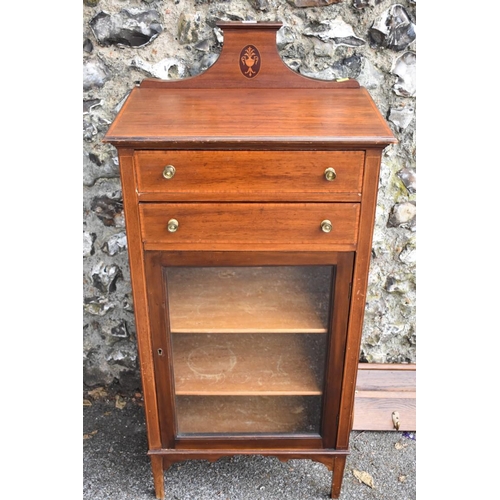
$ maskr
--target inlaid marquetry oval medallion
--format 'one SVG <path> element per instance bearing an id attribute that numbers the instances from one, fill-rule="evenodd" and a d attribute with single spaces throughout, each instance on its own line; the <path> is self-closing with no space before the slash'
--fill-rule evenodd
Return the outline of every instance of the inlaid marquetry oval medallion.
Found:
<path id="1" fill-rule="evenodd" d="M 260 54 L 258 50 L 255 46 L 251 45 L 246 45 L 242 50 L 240 54 L 240 59 L 239 63 L 242 74 L 247 78 L 254 78 L 259 73 L 261 65 L 261 58 Z"/>

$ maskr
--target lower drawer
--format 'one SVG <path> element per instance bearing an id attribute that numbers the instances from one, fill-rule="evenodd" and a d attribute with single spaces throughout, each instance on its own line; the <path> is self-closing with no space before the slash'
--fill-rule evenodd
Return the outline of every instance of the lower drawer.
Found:
<path id="1" fill-rule="evenodd" d="M 355 203 L 142 203 L 140 209 L 142 238 L 146 250 L 176 249 L 235 250 L 262 249 L 269 250 L 283 249 L 352 251 L 356 248 L 359 218 L 359 204 Z"/>

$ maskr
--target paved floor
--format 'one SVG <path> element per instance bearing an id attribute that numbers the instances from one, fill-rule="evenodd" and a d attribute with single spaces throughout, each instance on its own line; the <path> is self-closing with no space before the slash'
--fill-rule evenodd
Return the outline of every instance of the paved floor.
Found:
<path id="1" fill-rule="evenodd" d="M 149 457 L 146 456 L 147 447 L 145 423 L 141 399 L 132 397 L 121 398 L 109 397 L 92 398 L 84 395 L 83 426 L 83 500 L 115 499 L 120 500 L 155 500 Z M 213 463 L 206 461 L 187 461 L 173 465 L 165 474 L 165 484 L 168 500 L 325 500 L 329 498 L 331 474 L 324 465 L 308 460 L 292 460 L 282 463 L 278 459 L 259 456 L 238 456 L 225 458 Z M 348 457 L 340 500 L 412 500 L 416 498 L 416 434 L 397 432 L 363 432 L 352 432 L 351 441 L 351 455 Z M 373 488 L 361 482 L 354 475 L 354 470 L 367 473 L 373 478 Z"/>

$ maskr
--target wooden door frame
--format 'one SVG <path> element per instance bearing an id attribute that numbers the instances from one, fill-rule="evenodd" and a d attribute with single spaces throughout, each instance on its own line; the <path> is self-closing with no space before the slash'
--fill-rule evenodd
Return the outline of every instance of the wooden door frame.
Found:
<path id="1" fill-rule="evenodd" d="M 233 449 L 238 448 L 289 449 L 335 449 L 341 408 L 341 387 L 343 376 L 343 363 L 346 347 L 348 317 L 353 270 L 354 252 L 323 252 L 272 251 L 261 252 L 252 250 L 238 251 L 156 251 L 145 251 L 145 271 L 151 333 L 151 345 L 157 391 L 157 403 L 162 449 Z M 329 322 L 329 332 L 337 332 L 328 336 L 328 350 L 325 363 L 325 377 L 321 421 L 321 433 L 317 435 L 302 434 L 272 435 L 197 436 L 177 437 L 175 426 L 175 400 L 172 349 L 168 317 L 168 291 L 164 269 L 171 266 L 279 266 L 305 265 L 333 265 L 331 304 Z"/>

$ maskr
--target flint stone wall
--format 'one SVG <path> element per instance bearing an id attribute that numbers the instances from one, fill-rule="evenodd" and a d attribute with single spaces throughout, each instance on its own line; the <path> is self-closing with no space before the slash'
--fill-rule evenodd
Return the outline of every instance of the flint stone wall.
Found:
<path id="1" fill-rule="evenodd" d="M 140 383 L 122 198 L 116 150 L 100 141 L 130 90 L 145 77 L 176 79 L 196 75 L 210 67 L 219 56 L 224 37 L 215 22 L 250 20 L 283 22 L 277 37 L 278 50 L 285 63 L 300 74 L 321 79 L 353 77 L 369 91 L 399 140 L 398 144 L 387 148 L 383 157 L 360 361 L 379 363 L 416 362 L 415 308 L 416 222 L 415 104 L 416 94 L 416 1 L 371 0 L 130 0 L 83 0 L 83 193 L 84 210 L 83 239 L 84 276 L 83 303 L 83 349 L 84 383 L 88 386 L 117 384 L 127 390 L 139 388 Z"/>

